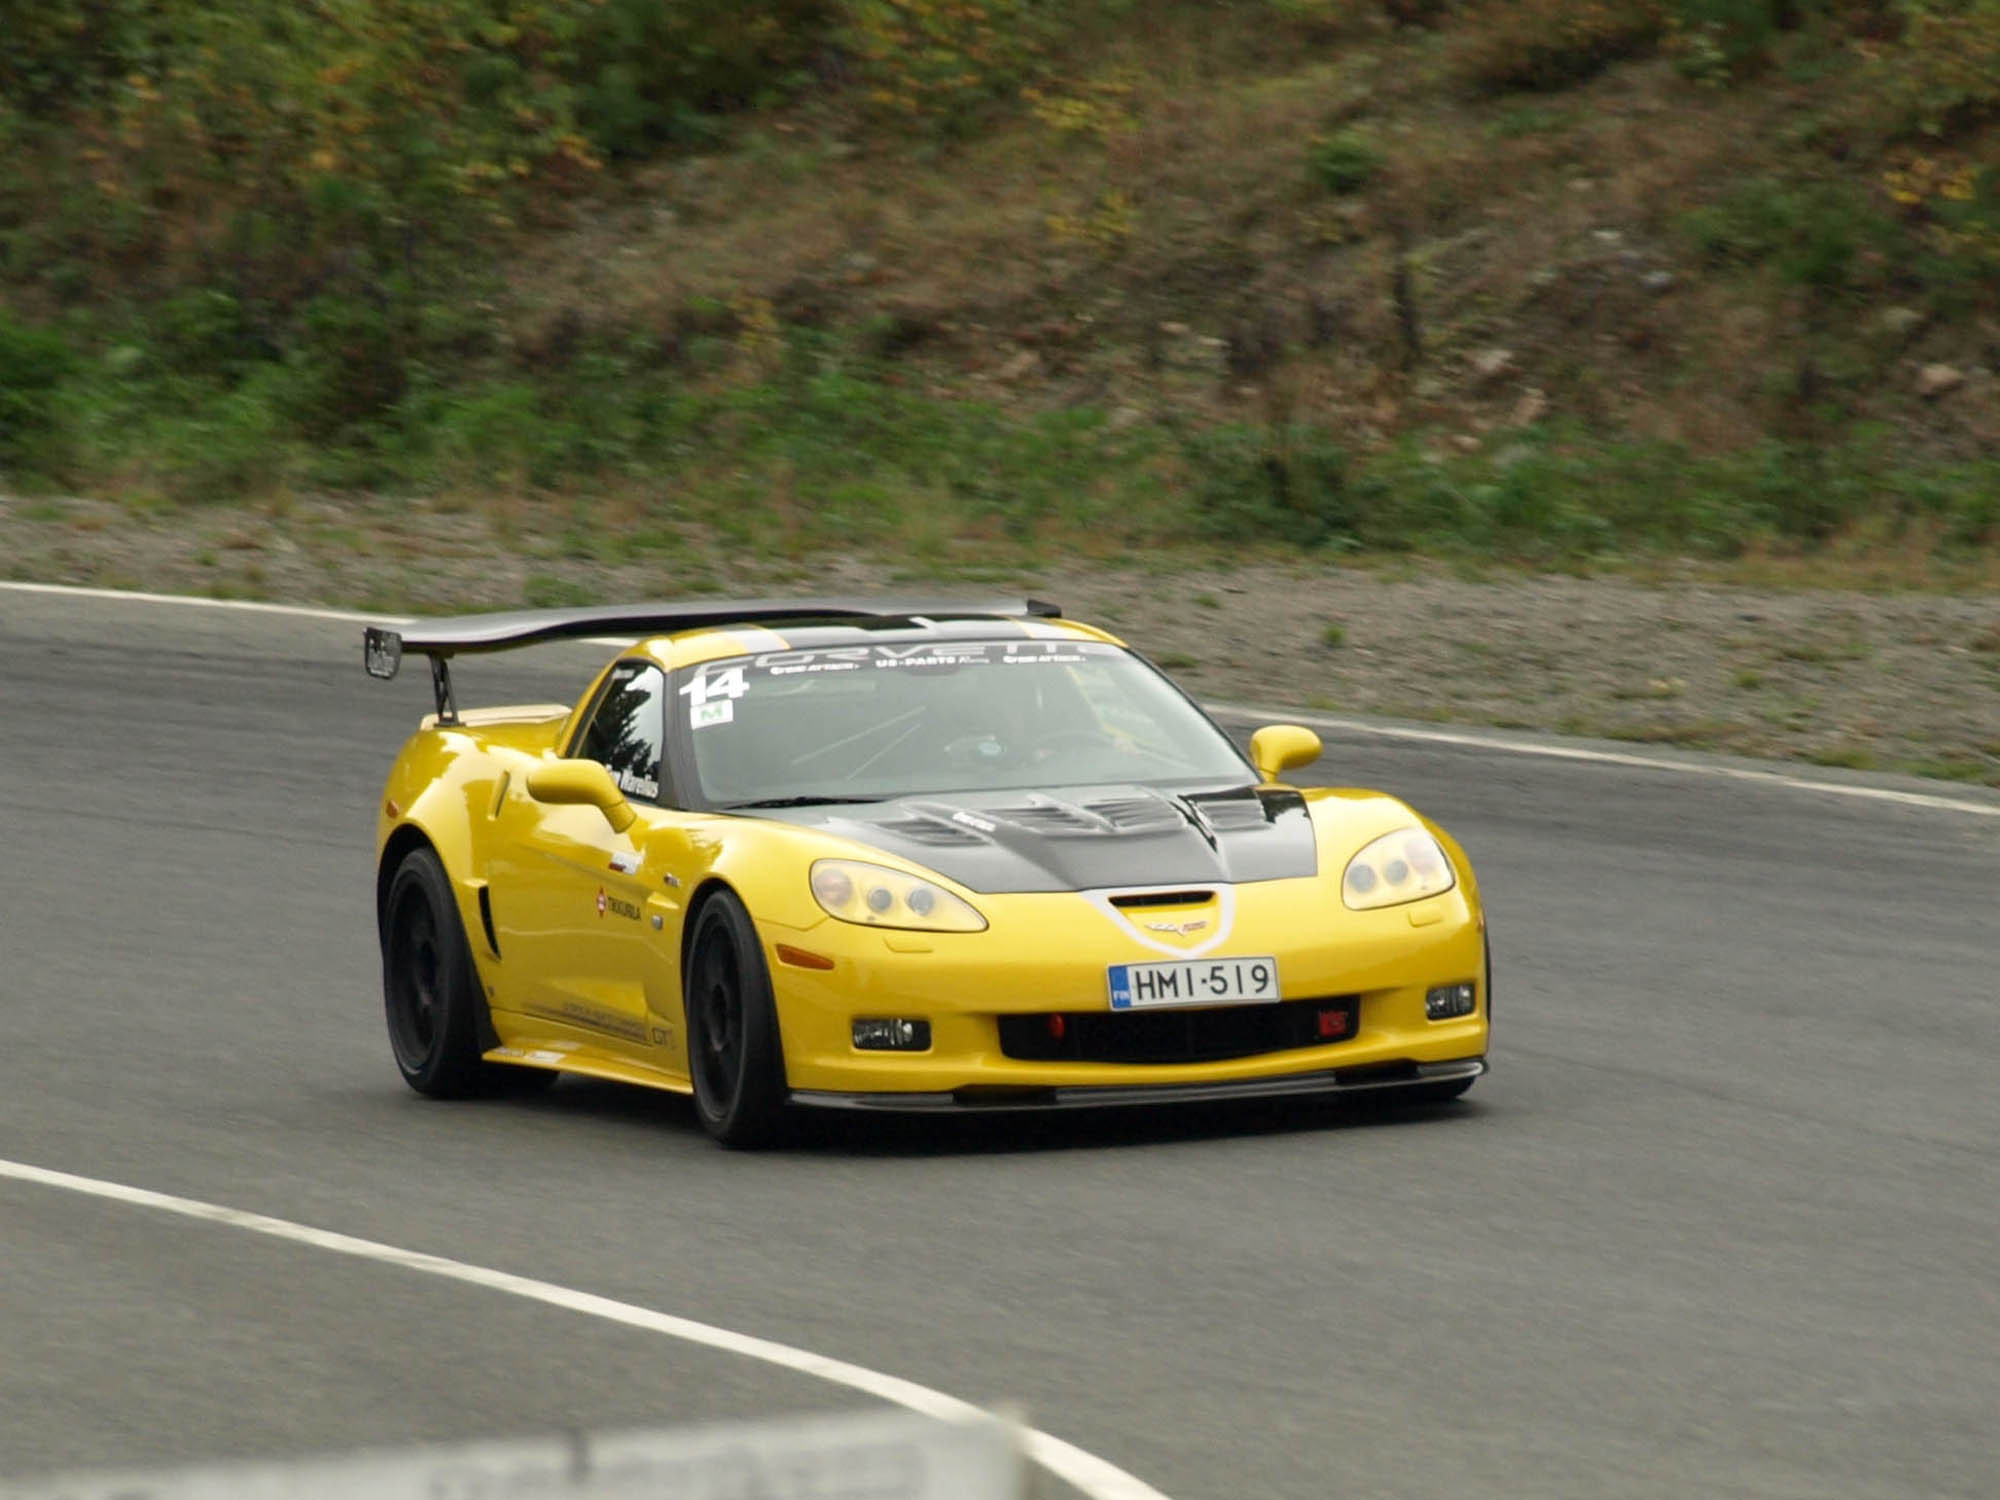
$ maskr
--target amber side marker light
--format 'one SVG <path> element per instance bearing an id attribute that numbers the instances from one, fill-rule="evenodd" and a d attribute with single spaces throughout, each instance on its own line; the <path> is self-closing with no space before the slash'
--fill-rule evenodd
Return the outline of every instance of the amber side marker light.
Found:
<path id="1" fill-rule="evenodd" d="M 832 958 L 786 944 L 778 943 L 775 950 L 780 961 L 791 966 L 814 970 L 832 970 L 836 965 Z"/>

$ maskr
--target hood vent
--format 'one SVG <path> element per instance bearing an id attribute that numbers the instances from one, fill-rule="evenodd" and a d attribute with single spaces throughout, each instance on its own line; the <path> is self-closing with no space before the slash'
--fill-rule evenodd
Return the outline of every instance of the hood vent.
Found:
<path id="1" fill-rule="evenodd" d="M 1270 813 L 1263 801 L 1253 792 L 1186 799 L 1209 826 L 1219 832 L 1240 831 L 1265 827 L 1271 822 Z"/>
<path id="2" fill-rule="evenodd" d="M 1052 800 L 1044 800 L 1026 804 L 982 811 L 984 816 L 1041 834 L 1053 836 L 1104 834 L 1111 827 L 1106 820 L 1093 816 L 1080 807 Z"/>
<path id="3" fill-rule="evenodd" d="M 1084 836 L 1117 833 L 1137 834 L 1174 832 L 1187 826 L 1187 817 L 1176 805 L 1156 795 L 1141 793 L 1079 804 L 1047 797 L 1014 806 L 982 810 L 983 815 L 1045 836 Z"/>
<path id="4" fill-rule="evenodd" d="M 928 847 L 963 848 L 983 845 L 986 841 L 971 830 L 949 822 L 922 816 L 896 820 L 886 820 L 874 825 L 882 831 Z"/>
<path id="5" fill-rule="evenodd" d="M 1145 795 L 1093 802 L 1084 805 L 1086 811 L 1103 819 L 1119 832 L 1162 832 L 1176 830 L 1184 826 L 1184 816 L 1174 805 L 1157 796 Z"/>

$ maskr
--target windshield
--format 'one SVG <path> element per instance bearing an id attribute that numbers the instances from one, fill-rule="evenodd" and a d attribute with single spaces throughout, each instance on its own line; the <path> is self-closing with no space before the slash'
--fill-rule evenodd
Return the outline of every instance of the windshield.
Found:
<path id="1" fill-rule="evenodd" d="M 1166 679 L 1126 651 L 1106 643 L 1017 639 L 1001 641 L 927 641 L 777 652 L 705 663 L 681 686 L 678 713 L 687 724 L 702 798 L 711 805 L 747 806 L 1051 786 L 1198 781 L 1248 782 L 1252 775 L 1234 748 Z"/>

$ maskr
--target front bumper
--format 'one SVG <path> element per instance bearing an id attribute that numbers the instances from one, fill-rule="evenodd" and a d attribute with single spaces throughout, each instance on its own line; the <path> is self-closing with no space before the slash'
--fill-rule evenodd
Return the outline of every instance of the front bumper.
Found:
<path id="1" fill-rule="evenodd" d="M 811 929 L 764 928 L 789 1088 L 803 1103 L 865 1108 L 1034 1108 L 1339 1091 L 1413 1082 L 1412 1068 L 1477 1065 L 1489 1050 L 1483 931 L 1477 910 L 1461 889 L 1408 906 L 1359 913 L 1342 910 L 1323 882 L 1299 879 L 1238 888 L 1233 927 L 1216 943 L 1216 956 L 1274 954 L 1285 1001 L 1358 1006 L 1359 1029 L 1324 1044 L 1176 1059 L 1036 1058 L 1010 1052 L 1001 1017 L 1110 1012 L 1106 965 L 1160 957 L 1123 934 L 1083 895 L 1035 894 L 981 898 L 992 930 L 970 934 L 924 934 L 874 930 L 830 920 Z M 857 1017 L 913 1018 L 928 1021 L 933 1045 L 922 1052 L 861 1051 L 851 1043 Z M 1465 1017 L 1431 1022 L 1424 1011 L 1427 987 L 1469 981 L 1478 989 L 1475 1011 Z M 819 955 L 809 969 L 794 962 L 800 949 Z"/>
<path id="2" fill-rule="evenodd" d="M 841 1093 L 798 1089 L 789 1095 L 791 1103 L 807 1107 L 886 1112 L 1017 1112 L 1158 1105 L 1337 1094 L 1363 1094 L 1472 1080 L 1488 1071 L 1482 1057 L 1438 1063 L 1418 1063 L 1400 1067 L 1365 1067 L 1208 1083 L 1018 1087 L 969 1086 L 952 1092 Z"/>

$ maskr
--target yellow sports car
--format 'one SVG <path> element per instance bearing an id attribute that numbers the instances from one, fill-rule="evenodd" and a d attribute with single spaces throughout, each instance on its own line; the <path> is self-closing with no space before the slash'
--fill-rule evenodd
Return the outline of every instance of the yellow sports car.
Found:
<path id="1" fill-rule="evenodd" d="M 849 600 L 714 601 L 482 615 L 365 631 L 366 670 L 393 678 L 405 652 L 429 657 L 436 706 L 394 761 L 380 810 L 376 896 L 389 1038 L 403 1078 L 421 1093 L 452 1096 L 579 1073 L 691 1094 L 702 1126 L 730 1147 L 769 1141 L 794 1105 L 906 1110 L 1021 1109 L 1384 1090 L 1435 1100 L 1457 1096 L 1485 1070 L 1489 976 L 1483 916 L 1471 867 L 1449 836 L 1396 799 L 1373 791 L 1286 787 L 1277 778 L 1317 757 L 1319 738 L 1297 725 L 1260 728 L 1244 753 L 1164 674 L 1110 636 L 1035 600 L 970 603 Z M 453 656 L 605 634 L 636 637 L 570 705 L 458 710 L 449 673 Z"/>

